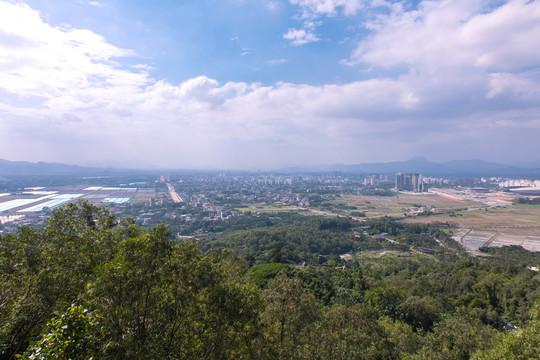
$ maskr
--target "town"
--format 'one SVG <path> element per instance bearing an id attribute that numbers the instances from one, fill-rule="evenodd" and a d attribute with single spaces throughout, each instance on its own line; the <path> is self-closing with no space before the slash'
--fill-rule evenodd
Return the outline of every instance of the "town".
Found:
<path id="1" fill-rule="evenodd" d="M 505 245 L 505 241 L 495 239 L 513 238 L 513 242 L 532 250 L 540 250 L 540 238 L 536 237 L 539 223 L 524 224 L 517 235 L 511 229 L 483 228 L 480 238 L 488 236 L 483 242 L 475 234 L 475 224 L 458 224 L 465 214 L 471 214 L 475 211 L 485 217 L 488 209 L 505 209 L 521 198 L 534 199 L 540 196 L 540 181 L 536 179 L 433 177 L 412 173 L 354 175 L 337 172 L 317 173 L 207 172 L 182 172 L 166 174 L 136 174 L 117 176 L 72 178 L 70 184 L 62 183 L 49 185 L 54 179 L 38 178 L 22 187 L 16 180 L 4 180 L 0 195 L 0 232 L 9 233 L 24 225 L 43 227 L 54 209 L 70 202 L 87 201 L 95 205 L 109 207 L 120 219 L 130 215 L 141 226 L 151 227 L 163 223 L 171 227 L 178 237 L 204 237 L 220 229 L 242 227 L 244 222 L 258 221 L 262 224 L 273 217 L 291 217 L 311 215 L 349 218 L 359 221 L 388 215 L 406 221 L 448 222 L 454 224 L 457 239 L 474 252 L 490 239 L 492 245 Z"/>

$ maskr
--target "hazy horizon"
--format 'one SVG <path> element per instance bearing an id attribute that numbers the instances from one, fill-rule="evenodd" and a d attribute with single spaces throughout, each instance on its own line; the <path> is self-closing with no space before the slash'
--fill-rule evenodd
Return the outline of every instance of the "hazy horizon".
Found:
<path id="1" fill-rule="evenodd" d="M 161 167 L 141 164 L 133 166 L 115 161 L 110 159 L 99 163 L 53 162 L 36 161 L 14 160 L 35 165 L 39 164 L 82 167 L 88 169 L 94 168 L 98 170 L 108 169 L 121 171 L 164 172 L 205 172 L 271 172 L 300 172 L 304 171 L 311 172 L 358 171 L 366 171 L 370 173 L 391 174 L 401 171 L 422 171 L 423 166 L 443 166 L 437 170 L 430 169 L 440 176 L 440 171 L 451 171 L 450 175 L 454 176 L 460 174 L 458 169 L 460 164 L 465 167 L 462 175 L 469 172 L 474 166 L 488 166 L 486 173 L 491 174 L 497 166 L 508 167 L 508 172 L 512 169 L 525 171 L 529 169 L 535 171 L 540 169 L 540 162 L 495 163 L 480 159 L 455 159 L 444 162 L 433 161 L 423 156 L 416 156 L 404 161 L 390 161 L 355 163 L 341 163 L 295 164 L 284 164 L 271 167 L 214 167 Z M 506 176 L 520 176 L 526 173 L 509 174 Z M 416 163 L 419 168 L 415 170 L 409 166 Z M 42 171 L 55 171 L 54 167 L 48 170 L 42 167 Z M 449 165 L 453 170 L 449 170 L 444 167 Z M 0 158 L 0 162 L 7 160 Z M 370 164 L 376 168 L 369 168 Z M 532 172 L 526 176 L 533 176 Z M 359 169 L 358 165 L 364 169 Z"/>
<path id="2" fill-rule="evenodd" d="M 422 154 L 434 163 L 460 159 L 478 159 L 503 164 L 540 163 L 540 51 L 540 1 L 455 0 L 451 1 L 319 0 L 237 0 L 163 1 L 156 3 L 123 0 L 62 2 L 55 0 L 0 1 L 0 158 L 16 161 L 51 162 L 85 165 L 115 162 L 127 167 L 186 169 L 267 169 L 279 167 L 405 161 Z"/>

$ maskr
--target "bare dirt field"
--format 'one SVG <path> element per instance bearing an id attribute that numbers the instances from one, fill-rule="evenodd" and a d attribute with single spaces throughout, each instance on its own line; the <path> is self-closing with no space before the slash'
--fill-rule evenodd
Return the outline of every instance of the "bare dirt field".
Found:
<path id="1" fill-rule="evenodd" d="M 528 205 L 514 205 L 505 207 L 485 210 L 467 211 L 456 212 L 456 216 L 440 215 L 421 218 L 420 217 L 403 220 L 410 223 L 416 222 L 423 223 L 444 222 L 452 224 L 459 229 L 454 235 L 455 239 L 460 242 L 473 253 L 481 246 L 489 246 L 498 247 L 508 245 L 519 245 L 531 251 L 540 251 L 540 206 Z"/>
<path id="2" fill-rule="evenodd" d="M 401 193 L 399 195 L 390 197 L 373 196 L 343 195 L 334 202 L 337 203 L 343 203 L 350 206 L 356 206 L 358 210 L 363 212 L 369 217 L 386 216 L 403 216 L 404 210 L 414 206 L 430 206 L 434 207 L 434 212 L 446 212 L 451 210 L 455 210 L 480 207 L 485 206 L 483 203 L 466 199 L 454 199 L 430 193 L 413 194 Z"/>
<path id="3" fill-rule="evenodd" d="M 527 236 L 540 236 L 540 206 L 520 205 L 514 205 L 505 207 L 485 210 L 466 211 L 462 211 L 452 216 L 448 214 L 425 217 L 408 218 L 403 222 L 413 223 L 417 222 L 422 223 L 444 222 L 453 224 L 457 227 L 472 229 L 482 229 Z"/>
<path id="4" fill-rule="evenodd" d="M 530 251 L 540 251 L 540 236 L 528 235 L 522 235 L 510 233 L 503 233 L 491 230 L 460 229 L 460 231 L 453 237 L 468 249 L 471 253 L 476 254 L 479 247 L 483 246 L 498 247 L 513 245 L 518 245 Z"/>
<path id="5" fill-rule="evenodd" d="M 540 251 L 540 206 L 530 205 L 510 205 L 502 207 L 491 208 L 491 203 L 469 195 L 451 195 L 436 192 L 419 194 L 401 193 L 397 196 L 387 197 L 376 196 L 344 195 L 335 199 L 332 203 L 357 207 L 354 211 L 363 212 L 369 217 L 391 216 L 401 218 L 404 223 L 446 223 L 452 226 L 454 238 L 468 249 L 472 254 L 479 254 L 478 248 L 482 246 L 490 246 L 519 245 L 531 251 Z M 337 216 L 338 214 L 328 211 L 311 208 L 305 209 L 294 206 L 257 204 L 252 204 L 247 207 L 239 208 L 240 211 L 258 211 L 265 212 L 288 211 L 304 211 L 308 214 L 328 216 Z M 416 215 L 408 211 L 410 207 L 431 206 L 433 215 Z M 504 204 L 509 202 L 499 202 Z"/>
<path id="6" fill-rule="evenodd" d="M 401 193 L 397 196 L 391 197 L 363 196 L 356 196 L 346 195 L 336 199 L 334 203 L 341 203 L 351 206 L 355 206 L 369 217 L 387 216 L 403 217 L 408 214 L 402 221 L 408 223 L 447 223 L 454 227 L 454 238 L 467 248 L 471 253 L 476 254 L 479 247 L 484 246 L 490 246 L 519 245 L 531 251 L 540 251 L 540 205 L 510 205 L 502 207 L 484 209 L 489 205 L 479 199 L 475 199 L 467 196 L 446 196 L 445 194 L 433 193 L 413 194 Z M 405 210 L 414 206 L 432 206 L 434 215 L 426 216 L 414 216 Z"/>
<path id="7" fill-rule="evenodd" d="M 275 203 L 270 205 L 261 203 L 257 203 L 253 204 L 249 204 L 244 206 L 239 207 L 235 207 L 235 210 L 243 212 L 249 211 L 254 212 L 268 213 L 283 212 L 289 212 L 308 211 L 308 210 L 297 206 L 289 205 L 283 205 Z"/>

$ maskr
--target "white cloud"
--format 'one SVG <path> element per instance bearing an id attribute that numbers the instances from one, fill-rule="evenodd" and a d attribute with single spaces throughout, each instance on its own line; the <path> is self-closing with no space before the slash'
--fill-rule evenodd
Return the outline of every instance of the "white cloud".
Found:
<path id="1" fill-rule="evenodd" d="M 0 2 L 0 89 L 24 97 L 35 96 L 49 98 L 64 96 L 67 91 L 85 98 L 85 102 L 90 106 L 101 98 L 100 94 L 110 88 L 142 86 L 150 81 L 146 71 L 136 72 L 121 69 L 112 59 L 134 55 L 131 51 L 119 48 L 108 43 L 100 36 L 88 30 L 74 29 L 67 26 L 61 27 L 53 27 L 43 22 L 38 12 L 33 10 L 26 5 Z"/>
<path id="2" fill-rule="evenodd" d="M 293 45 L 297 46 L 302 45 L 313 42 L 316 42 L 320 40 L 314 33 L 302 29 L 290 28 L 287 33 L 283 35 L 283 39 L 290 40 Z"/>
<path id="3" fill-rule="evenodd" d="M 89 1 L 88 4 L 93 6 L 102 7 L 106 7 L 107 5 L 101 2 L 93 1 Z"/>
<path id="4" fill-rule="evenodd" d="M 354 15 L 360 10 L 366 7 L 366 4 L 371 2 L 367 0 L 290 0 L 291 4 L 299 6 L 302 12 L 302 17 L 307 18 L 316 17 L 321 15 L 330 16 L 335 16 L 340 8 L 345 15 Z"/>
<path id="5" fill-rule="evenodd" d="M 522 74 L 502 73 L 494 73 L 489 75 L 489 91 L 486 96 L 489 98 L 510 98 L 530 103 L 531 102 L 536 103 L 540 97 L 540 71 L 535 71 L 533 72 L 526 72 Z"/>
<path id="6" fill-rule="evenodd" d="M 289 61 L 288 59 L 284 59 L 282 58 L 280 59 L 273 59 L 268 62 L 269 64 L 269 65 L 273 66 L 288 63 Z"/>
<path id="7" fill-rule="evenodd" d="M 385 4 L 385 0 L 289 0 L 292 5 L 298 6 L 300 12 L 294 18 L 303 22 L 303 29 L 300 30 L 295 28 L 289 29 L 287 33 L 283 36 L 284 39 L 291 40 L 293 45 L 302 45 L 311 42 L 319 41 L 321 39 L 313 32 L 324 22 L 319 19 L 322 17 L 332 17 L 341 12 L 344 16 L 351 16 L 356 15 L 358 11 L 369 6 L 378 6 Z"/>
<path id="8" fill-rule="evenodd" d="M 131 51 L 113 46 L 100 36 L 88 30 L 53 27 L 43 22 L 38 13 L 27 6 L 0 2 L 0 152 L 3 157 L 76 162 L 115 158 L 120 161 L 140 161 L 166 167 L 261 167 L 292 163 L 358 162 L 402 158 L 418 154 L 429 145 L 431 154 L 453 157 L 460 151 L 477 151 L 476 156 L 490 158 L 510 152 L 517 143 L 527 144 L 526 151 L 534 151 L 540 132 L 540 79 L 538 54 L 528 48 L 537 49 L 537 38 L 526 34 L 536 34 L 538 2 L 512 1 L 500 8 L 486 9 L 482 1 L 462 1 L 421 3 L 416 10 L 407 10 L 396 5 L 392 13 L 369 23 L 372 35 L 361 43 L 349 61 L 357 65 L 364 63 L 376 68 L 406 66 L 402 74 L 335 85 L 301 85 L 286 83 L 265 86 L 258 83 L 230 82 L 222 83 L 206 76 L 198 76 L 176 84 L 150 78 L 147 65 L 121 66 L 122 57 L 135 55 Z M 290 29 L 287 39 L 298 44 L 316 41 L 304 30 Z M 497 35 L 503 50 L 487 35 L 499 27 L 505 31 Z M 285 63 L 287 59 L 273 59 L 269 64 Z M 497 148 L 481 145 L 499 143 Z"/>
<path id="9" fill-rule="evenodd" d="M 365 25 L 373 32 L 369 37 L 361 41 L 353 55 L 345 62 L 352 66 L 366 66 L 384 71 L 390 69 L 400 74 L 399 81 L 409 84 L 418 100 L 440 111 L 453 111 L 452 106 L 459 104 L 463 111 L 470 111 L 475 107 L 501 107 L 485 99 L 501 102 L 513 106 L 538 106 L 540 54 L 536 49 L 540 48 L 540 1 L 513 0 L 496 7 L 492 1 L 476 0 L 457 0 L 453 1 L 423 1 L 414 9 L 407 10 L 397 3 L 389 15 L 381 15 Z"/>
<path id="10" fill-rule="evenodd" d="M 266 1 L 266 6 L 268 9 L 273 11 L 277 9 L 278 7 L 278 3 L 274 1 Z"/>
<path id="11" fill-rule="evenodd" d="M 540 54 L 537 50 L 540 46 L 540 1 L 513 0 L 491 11 L 488 6 L 489 1 L 475 0 L 456 0 L 454 1 L 424 1 L 420 3 L 417 10 L 406 11 L 398 4 L 393 7 L 393 11 L 388 15 L 379 15 L 376 20 L 367 23 L 366 27 L 373 31 L 373 35 L 366 40 L 360 42 L 358 48 L 350 60 L 352 64 L 366 63 L 384 67 L 398 66 L 403 64 L 414 67 L 429 67 L 436 69 L 451 67 L 478 67 L 489 71 L 500 70 L 515 70 L 524 67 L 537 65 L 540 61 Z"/>

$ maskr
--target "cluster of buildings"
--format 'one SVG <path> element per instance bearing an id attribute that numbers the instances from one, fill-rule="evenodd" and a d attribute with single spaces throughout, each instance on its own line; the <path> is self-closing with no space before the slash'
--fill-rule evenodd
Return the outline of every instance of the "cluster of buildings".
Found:
<path id="1" fill-rule="evenodd" d="M 402 191 L 421 192 L 427 192 L 428 188 L 428 184 L 422 181 L 418 173 L 404 173 L 400 172 L 395 175 L 395 188 Z"/>
<path id="2" fill-rule="evenodd" d="M 361 183 L 365 186 L 373 186 L 386 183 L 391 183 L 391 180 L 390 180 L 388 175 L 368 175 L 370 176 L 366 176 Z"/>
<path id="3" fill-rule="evenodd" d="M 508 188 L 525 187 L 529 187 L 540 188 L 540 180 L 518 179 L 507 179 L 499 182 L 499 187 L 502 188 Z"/>
<path id="4" fill-rule="evenodd" d="M 540 196 L 540 180 L 518 179 L 506 179 L 506 180 L 499 182 L 499 187 L 503 190 L 507 190 L 511 192 L 519 195 L 528 196 Z"/>

